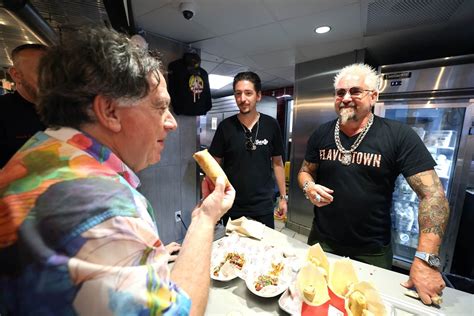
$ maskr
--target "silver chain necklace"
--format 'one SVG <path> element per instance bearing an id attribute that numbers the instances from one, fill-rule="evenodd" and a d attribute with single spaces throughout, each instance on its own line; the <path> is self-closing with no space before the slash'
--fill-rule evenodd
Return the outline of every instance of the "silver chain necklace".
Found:
<path id="1" fill-rule="evenodd" d="M 337 148 L 342 155 L 341 160 L 342 165 L 350 165 L 352 160 L 352 154 L 362 141 L 373 123 L 374 117 L 373 113 L 371 116 L 363 131 L 359 135 L 349 150 L 346 150 L 342 145 L 340 139 L 340 129 L 339 125 L 340 123 L 340 119 L 337 120 L 334 133 L 335 141 Z"/>
<path id="2" fill-rule="evenodd" d="M 252 145 L 251 150 L 253 151 L 257 149 L 256 145 L 257 135 L 258 137 L 259 126 L 259 122 L 260 114 L 258 114 L 257 122 L 255 123 L 257 126 L 256 134 L 253 142 L 251 136 L 248 140 Z M 239 122 L 243 129 L 245 134 L 247 131 L 246 127 L 240 122 L 240 119 Z M 250 133 L 251 133 L 251 129 L 248 129 Z"/>

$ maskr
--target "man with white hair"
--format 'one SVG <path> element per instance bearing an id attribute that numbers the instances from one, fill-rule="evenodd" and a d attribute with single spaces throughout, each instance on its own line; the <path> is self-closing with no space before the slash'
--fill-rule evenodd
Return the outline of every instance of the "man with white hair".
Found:
<path id="1" fill-rule="evenodd" d="M 214 186 L 206 177 L 202 184 L 203 200 L 195 207 L 183 244 L 172 270 L 168 265 L 170 254 L 161 241 L 154 219 L 154 210 L 137 188 L 140 183 L 137 172 L 160 161 L 169 134 L 177 128 L 177 123 L 170 111 L 170 98 L 159 60 L 150 55 L 148 49 L 131 41 L 124 35 L 105 28 L 86 28 L 67 38 L 64 42 L 49 49 L 39 66 L 39 112 L 50 129 L 36 133 L 12 158 L 0 172 L 0 255 L 7 247 L 17 249 L 16 256 L 6 257 L 14 268 L 7 272 L 3 260 L 0 272 L 0 315 L 203 315 L 207 304 L 210 282 L 210 258 L 215 225 L 231 206 L 235 196 L 235 190 L 220 177 Z"/>
<path id="2" fill-rule="evenodd" d="M 298 175 L 298 181 L 306 196 L 314 206 L 314 217 L 308 243 L 312 245 L 318 242 L 327 251 L 385 268 L 390 269 L 392 260 L 390 207 L 396 178 L 402 173 L 419 198 L 419 237 L 417 254 L 411 267 L 409 280 L 402 285 L 410 288 L 415 286 L 424 304 L 431 304 L 431 299 L 440 294 L 445 285 L 439 270 L 439 249 L 448 220 L 449 208 L 442 185 L 434 169 L 435 162 L 419 137 L 410 127 L 399 122 L 375 116 L 371 111 L 378 97 L 377 85 L 378 79 L 376 72 L 371 67 L 364 64 L 353 64 L 342 69 L 335 77 L 335 108 L 338 118 L 322 125 L 310 136 L 304 160 Z M 425 261 L 421 259 L 426 257 L 430 259 Z"/>

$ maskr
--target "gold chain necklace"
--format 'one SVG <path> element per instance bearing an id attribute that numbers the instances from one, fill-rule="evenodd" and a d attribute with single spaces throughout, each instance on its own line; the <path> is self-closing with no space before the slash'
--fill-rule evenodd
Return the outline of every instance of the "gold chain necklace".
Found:
<path id="1" fill-rule="evenodd" d="M 345 149 L 342 145 L 340 139 L 340 129 L 339 125 L 340 123 L 340 119 L 337 120 L 334 133 L 335 141 L 337 148 L 342 155 L 341 160 L 342 165 L 350 165 L 352 160 L 352 154 L 362 141 L 373 123 L 374 117 L 373 113 L 371 116 L 363 131 L 359 135 L 349 150 Z"/>

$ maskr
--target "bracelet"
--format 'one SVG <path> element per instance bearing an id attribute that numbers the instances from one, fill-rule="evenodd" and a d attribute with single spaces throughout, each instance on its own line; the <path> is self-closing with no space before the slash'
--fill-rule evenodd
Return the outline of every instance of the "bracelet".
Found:
<path id="1" fill-rule="evenodd" d="M 310 199 L 309 198 L 307 194 L 308 187 L 312 184 L 316 185 L 315 184 L 315 182 L 311 181 L 305 181 L 303 185 L 303 188 L 302 189 L 306 199 Z"/>
<path id="2" fill-rule="evenodd" d="M 288 195 L 280 195 L 280 200 L 284 199 L 287 203 L 288 201 Z"/>

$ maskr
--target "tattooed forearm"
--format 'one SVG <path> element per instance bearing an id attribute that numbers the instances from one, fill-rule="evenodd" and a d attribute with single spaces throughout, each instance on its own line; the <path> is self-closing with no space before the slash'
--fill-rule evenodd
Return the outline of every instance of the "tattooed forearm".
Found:
<path id="1" fill-rule="evenodd" d="M 416 193 L 420 201 L 418 213 L 419 213 L 418 218 L 421 233 L 432 233 L 441 237 L 442 239 L 446 228 L 449 215 L 449 205 L 444 193 L 443 187 L 434 169 L 429 171 L 422 172 L 407 178 L 407 181 Z"/>
<path id="2" fill-rule="evenodd" d="M 309 174 L 314 178 L 315 178 L 316 174 L 316 170 L 318 166 L 318 164 L 312 163 L 310 163 L 305 160 L 304 160 L 301 167 L 298 173 L 305 172 Z"/>
<path id="3" fill-rule="evenodd" d="M 311 181 L 316 182 L 316 171 L 318 167 L 318 164 L 308 162 L 304 160 L 300 169 L 297 176 L 299 185 L 301 189 L 306 181 Z"/>

